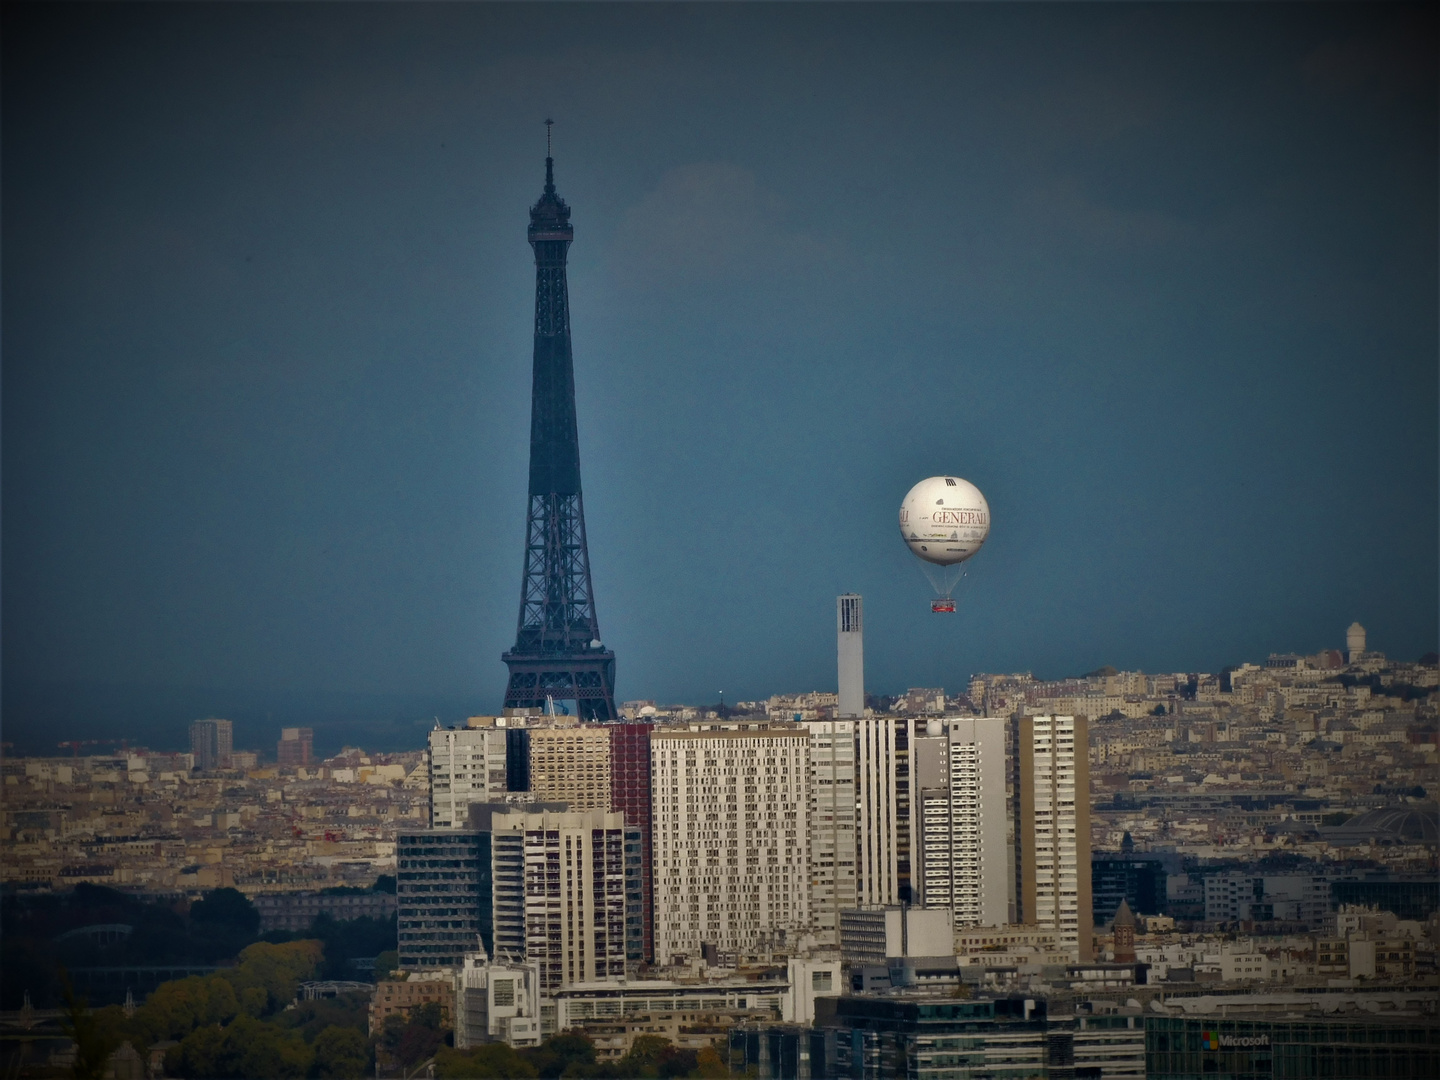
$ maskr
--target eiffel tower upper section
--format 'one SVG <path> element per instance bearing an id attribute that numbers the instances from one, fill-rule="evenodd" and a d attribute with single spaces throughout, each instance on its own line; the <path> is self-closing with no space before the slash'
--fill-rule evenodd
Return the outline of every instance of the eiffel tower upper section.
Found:
<path id="1" fill-rule="evenodd" d="M 531 210 L 528 237 L 535 256 L 536 280 L 528 523 L 516 644 L 501 657 L 510 669 L 505 708 L 545 708 L 548 699 L 574 701 L 580 718 L 601 721 L 617 719 L 614 701 L 614 654 L 601 643 L 591 580 L 582 501 L 566 270 L 567 251 L 573 237 L 569 208 L 554 190 L 553 157 L 547 155 L 544 192 Z"/>

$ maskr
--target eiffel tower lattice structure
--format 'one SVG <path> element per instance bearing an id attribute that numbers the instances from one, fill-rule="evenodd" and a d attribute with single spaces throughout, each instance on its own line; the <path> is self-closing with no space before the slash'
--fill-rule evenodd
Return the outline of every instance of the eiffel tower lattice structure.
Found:
<path id="1" fill-rule="evenodd" d="M 501 657 L 509 669 L 505 708 L 545 708 L 550 701 L 574 701 L 578 716 L 585 720 L 614 721 L 617 717 L 614 701 L 614 653 L 601 644 L 587 546 L 581 486 L 566 269 L 567 252 L 573 237 L 569 206 L 556 194 L 547 125 L 546 181 L 542 195 L 531 210 L 528 237 L 535 256 L 536 282 L 528 518 L 516 644 Z"/>

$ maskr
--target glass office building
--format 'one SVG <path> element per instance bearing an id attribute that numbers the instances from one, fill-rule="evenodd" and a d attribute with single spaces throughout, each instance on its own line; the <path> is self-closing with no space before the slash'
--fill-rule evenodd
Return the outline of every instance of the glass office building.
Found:
<path id="1" fill-rule="evenodd" d="M 845 997 L 836 1000 L 834 1015 L 790 1045 L 789 1036 L 777 1029 L 738 1028 L 731 1038 L 730 1064 L 733 1071 L 760 1065 L 763 1053 L 774 1076 L 843 1077 L 852 1080 L 886 1080 L 898 1076 L 916 1080 L 1033 1080 L 1044 1076 L 1074 1080 L 1144 1080 L 1145 1017 L 1141 1015 L 1050 1015 L 1044 998 L 1004 998 L 988 999 Z M 793 1059 L 795 1072 L 786 1072 Z"/>
<path id="2" fill-rule="evenodd" d="M 1313 1018 L 1286 1020 L 1204 1019 L 1146 1016 L 1146 1076 L 1152 1080 L 1287 1080 L 1291 1078 L 1334 1080 L 1388 1080 L 1392 1078 L 1432 1079 L 1440 1076 L 1440 1029 L 1434 1016 Z"/>
<path id="3" fill-rule="evenodd" d="M 493 929 L 490 834 L 478 831 L 443 829 L 399 833 L 397 837 L 397 926 L 400 967 L 409 970 L 438 967 L 461 968 L 465 953 L 473 953 L 482 942 L 487 954 L 493 951 Z"/>

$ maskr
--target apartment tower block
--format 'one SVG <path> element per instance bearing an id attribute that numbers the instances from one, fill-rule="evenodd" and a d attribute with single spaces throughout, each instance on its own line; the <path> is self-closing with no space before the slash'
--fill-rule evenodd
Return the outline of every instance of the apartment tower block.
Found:
<path id="1" fill-rule="evenodd" d="M 861 906 L 915 902 L 912 878 L 912 854 L 916 849 L 916 824 L 912 811 L 912 745 L 918 731 L 924 732 L 924 721 L 911 717 L 871 716 L 855 720 L 857 862 L 856 901 Z"/>
<path id="2" fill-rule="evenodd" d="M 857 829 L 855 767 L 855 720 L 806 721 L 810 736 L 810 801 L 811 911 L 818 944 L 839 947 L 839 914 L 857 906 Z"/>
<path id="3" fill-rule="evenodd" d="M 652 892 L 652 792 L 650 739 L 653 725 L 648 723 L 607 724 L 610 743 L 611 810 L 623 813 L 628 827 L 639 830 L 638 864 L 641 875 L 637 892 L 638 910 L 626 917 L 633 922 L 627 936 L 629 952 L 626 959 L 653 963 L 654 951 Z"/>
<path id="4" fill-rule="evenodd" d="M 469 806 L 473 804 L 501 798 L 507 792 L 507 731 L 494 725 L 493 717 L 476 717 L 470 723 L 483 722 L 475 726 L 461 729 L 435 728 L 429 734 L 429 771 L 431 798 L 431 828 L 467 828 Z"/>
<path id="5" fill-rule="evenodd" d="M 301 768 L 310 766 L 313 759 L 313 728 L 290 727 L 281 729 L 281 737 L 277 744 L 277 764 L 281 767 Z"/>
<path id="6" fill-rule="evenodd" d="M 928 907 L 950 908 L 956 928 L 1005 925 L 1010 919 L 1010 882 L 1014 880 L 1012 847 L 1007 838 L 1006 759 L 1006 720 L 1000 719 L 954 718 L 928 721 L 925 735 L 916 739 L 914 751 L 919 810 L 918 900 Z"/>
<path id="7" fill-rule="evenodd" d="M 1078 962 L 1090 962 L 1093 950 L 1093 926 L 1090 855 L 1090 818 L 1087 719 L 1083 716 L 1024 716 L 1015 721 L 1015 831 L 1017 851 L 1017 915 L 1020 922 L 1053 930 L 1061 947 L 1070 950 Z"/>
<path id="8" fill-rule="evenodd" d="M 193 722 L 189 728 L 191 751 L 194 758 L 194 768 L 204 771 L 227 769 L 232 766 L 233 746 L 233 726 L 231 721 L 222 719 L 206 719 Z"/>
<path id="9" fill-rule="evenodd" d="M 550 721 L 540 726 L 527 726 L 529 750 L 529 792 L 537 801 L 564 802 L 573 810 L 611 810 L 612 799 L 611 736 L 606 726 L 582 724 L 566 717 L 570 722 Z"/>
<path id="10" fill-rule="evenodd" d="M 811 930 L 810 804 L 809 733 L 804 727 L 747 727 L 719 725 L 703 730 L 654 730 L 651 735 L 654 848 L 655 961 L 664 966 L 680 955 L 698 957 L 706 944 L 722 951 L 745 951 L 765 944 L 796 940 Z"/>
<path id="11" fill-rule="evenodd" d="M 580 982 L 617 980 L 625 977 L 627 896 L 625 854 L 626 831 L 623 814 L 600 810 L 570 811 L 541 803 L 523 808 L 483 804 L 472 809 L 471 825 L 489 836 L 493 853 L 494 957 L 508 962 L 523 961 L 537 964 L 541 992 Z"/>

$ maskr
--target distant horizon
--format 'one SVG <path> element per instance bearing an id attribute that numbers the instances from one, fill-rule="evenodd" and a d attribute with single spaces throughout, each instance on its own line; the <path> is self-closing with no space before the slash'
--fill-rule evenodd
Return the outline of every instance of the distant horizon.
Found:
<path id="1" fill-rule="evenodd" d="M 79 680 L 6 680 L 3 686 L 3 735 L 7 756 L 59 757 L 68 741 L 91 741 L 118 747 L 122 742 L 161 753 L 188 751 L 188 724 L 199 719 L 230 719 L 235 725 L 235 748 L 272 756 L 282 727 L 314 728 L 317 757 L 329 757 L 347 745 L 378 753 L 401 753 L 425 748 L 425 733 L 436 724 L 455 725 L 474 715 L 501 715 L 499 706 L 479 708 L 442 694 L 191 686 Z M 938 681 L 882 690 L 867 686 L 866 697 L 898 697 L 914 687 L 944 688 L 947 698 L 967 696 L 970 676 L 1029 672 L 1040 682 L 1081 679 L 1105 667 L 1148 674 L 1210 675 L 1244 663 L 1262 663 L 1271 655 L 1314 655 L 1329 648 L 1344 651 L 1342 642 L 1312 650 L 1273 649 L 1263 657 L 1241 658 L 1214 667 L 1152 670 L 1107 664 L 1068 674 L 1038 673 L 1028 667 L 970 673 L 963 687 Z M 616 702 L 651 701 L 662 707 L 713 708 L 721 704 L 718 694 L 707 698 L 676 699 L 630 695 Z M 832 686 L 776 688 L 761 696 L 725 693 L 725 704 L 732 708 L 738 701 L 762 701 L 774 696 L 834 691 Z M 1435 649 L 1412 658 L 1393 655 L 1376 648 L 1394 663 L 1417 664 Z M 115 716 L 125 717 L 133 735 L 116 734 Z M 113 711 L 102 716 L 95 713 L 108 702 Z M 504 691 L 499 682 L 494 697 L 497 704 Z M 159 711 L 166 719 L 147 719 Z M 412 744 L 400 741 L 414 734 Z"/>

